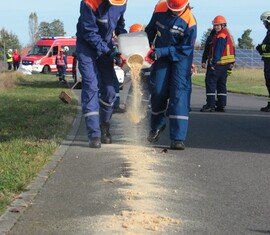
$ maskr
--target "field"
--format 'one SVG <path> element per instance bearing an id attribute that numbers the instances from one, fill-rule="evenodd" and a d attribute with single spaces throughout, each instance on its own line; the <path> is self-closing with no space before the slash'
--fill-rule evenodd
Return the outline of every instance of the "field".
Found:
<path id="1" fill-rule="evenodd" d="M 232 75 L 228 76 L 227 83 L 227 87 L 228 91 L 237 93 L 248 94 L 256 95 L 261 96 L 268 96 L 268 93 L 265 84 L 263 69 L 236 69 L 232 71 Z M 205 70 L 199 69 L 198 74 L 200 75 L 196 76 L 193 76 L 192 81 L 193 85 L 205 86 L 205 81 L 204 83 L 205 75 L 201 73 L 205 73 Z"/>

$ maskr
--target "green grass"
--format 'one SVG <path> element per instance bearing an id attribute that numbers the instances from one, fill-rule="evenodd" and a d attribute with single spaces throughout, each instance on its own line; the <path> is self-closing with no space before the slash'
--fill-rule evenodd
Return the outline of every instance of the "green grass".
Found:
<path id="1" fill-rule="evenodd" d="M 0 214 L 4 211 L 6 207 L 14 197 L 18 193 L 25 191 L 27 186 L 39 172 L 41 169 L 49 160 L 70 129 L 77 110 L 77 103 L 75 99 L 68 105 L 63 103 L 58 97 L 61 91 L 65 91 L 72 96 L 68 87 L 60 87 L 55 76 L 51 75 L 41 75 L 23 76 L 13 72 L 8 74 L 0 74 L 0 83 L 12 76 L 15 86 L 11 86 L 12 82 L 8 82 L 7 89 L 2 85 L 0 91 L 0 182 Z"/>
<path id="2" fill-rule="evenodd" d="M 267 89 L 265 85 L 265 81 L 263 71 L 263 69 L 234 69 L 231 76 L 228 76 L 227 83 L 227 87 L 228 91 L 238 93 L 254 95 L 263 96 L 268 96 L 268 94 Z M 192 83 L 195 85 L 205 87 L 205 81 L 204 83 L 205 76 L 203 75 L 193 76 Z M 198 72 L 205 72 L 205 70 L 201 70 Z"/>

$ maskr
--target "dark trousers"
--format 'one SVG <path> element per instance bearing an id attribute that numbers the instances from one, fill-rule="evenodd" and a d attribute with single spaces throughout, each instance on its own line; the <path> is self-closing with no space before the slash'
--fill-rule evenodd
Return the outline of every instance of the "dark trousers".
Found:
<path id="1" fill-rule="evenodd" d="M 264 62 L 264 72 L 265 82 L 268 92 L 270 98 L 270 59 L 265 59 Z"/>
<path id="2" fill-rule="evenodd" d="M 219 107 L 225 107 L 227 102 L 227 89 L 226 85 L 227 81 L 227 70 L 229 69 L 230 65 L 228 64 L 226 65 L 216 65 L 214 70 L 209 69 L 209 71 L 207 71 L 207 75 L 205 80 L 206 90 L 206 97 L 207 105 L 214 108 L 216 104 Z M 217 99 L 217 104 L 216 101 L 216 97 Z"/>
<path id="3" fill-rule="evenodd" d="M 12 68 L 12 62 L 7 62 L 8 66 L 8 70 L 11 70 Z"/>
<path id="4" fill-rule="evenodd" d="M 59 81 L 65 80 L 65 70 L 66 72 L 65 66 L 57 66 L 59 77 Z"/>
<path id="5" fill-rule="evenodd" d="M 19 68 L 20 62 L 18 62 L 14 61 L 13 64 L 13 69 L 16 70 Z"/>

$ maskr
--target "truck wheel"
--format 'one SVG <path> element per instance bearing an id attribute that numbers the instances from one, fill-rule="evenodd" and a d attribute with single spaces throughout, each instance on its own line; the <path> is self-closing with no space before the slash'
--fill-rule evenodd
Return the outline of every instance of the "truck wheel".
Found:
<path id="1" fill-rule="evenodd" d="M 44 74 L 48 74 L 50 72 L 50 68 L 47 64 L 45 67 L 44 65 L 43 72 Z"/>

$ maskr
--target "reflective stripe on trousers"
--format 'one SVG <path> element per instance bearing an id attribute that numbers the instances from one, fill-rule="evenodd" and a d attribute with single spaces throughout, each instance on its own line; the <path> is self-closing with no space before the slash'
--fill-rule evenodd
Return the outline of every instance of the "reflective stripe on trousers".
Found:
<path id="1" fill-rule="evenodd" d="M 228 64 L 226 65 L 217 65 L 215 66 L 215 70 L 209 70 L 206 77 L 205 81 L 206 89 L 206 95 L 207 105 L 210 107 L 215 107 L 215 104 L 216 105 L 220 107 L 225 107 L 227 102 L 227 90 L 226 86 L 227 80 L 227 70 L 229 69 L 230 65 Z M 217 105 L 216 102 L 216 92 L 217 94 Z"/>
<path id="2" fill-rule="evenodd" d="M 170 139 L 175 140 L 185 140 L 186 138 L 188 126 L 188 121 L 191 86 L 191 76 L 190 71 L 192 60 L 188 58 L 180 62 L 172 62 L 168 59 L 159 59 L 152 65 L 152 69 L 150 77 L 151 104 L 152 108 L 151 123 L 151 129 L 157 129 L 163 126 L 166 122 L 166 113 L 169 117 L 170 131 Z"/>
<path id="3" fill-rule="evenodd" d="M 86 126 L 88 133 L 88 138 L 100 137 L 100 120 L 108 123 L 111 118 L 112 114 L 112 106 L 115 99 L 115 93 L 112 76 L 115 72 L 113 66 L 113 62 L 110 57 L 104 56 L 99 59 L 103 62 L 97 60 L 93 57 L 87 56 L 83 53 L 78 53 L 78 67 L 80 71 L 82 78 L 82 90 L 81 95 L 82 111 L 85 116 Z"/>

